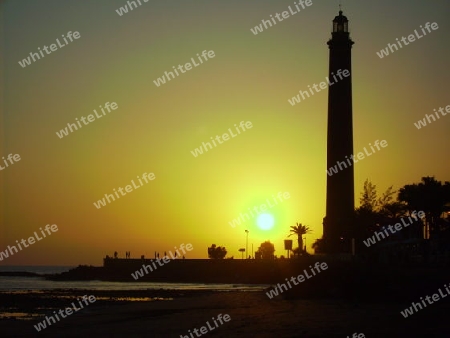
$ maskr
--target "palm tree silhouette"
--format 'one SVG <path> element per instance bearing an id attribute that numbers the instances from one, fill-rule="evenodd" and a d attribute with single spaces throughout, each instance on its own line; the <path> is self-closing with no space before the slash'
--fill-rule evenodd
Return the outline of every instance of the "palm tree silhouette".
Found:
<path id="1" fill-rule="evenodd" d="M 290 234 L 288 237 L 292 236 L 293 235 L 297 235 L 298 247 L 300 252 L 303 252 L 303 238 L 302 236 L 312 232 L 309 227 L 305 225 L 305 226 L 300 223 L 297 222 L 296 224 L 298 225 L 294 226 L 291 226 Z"/>

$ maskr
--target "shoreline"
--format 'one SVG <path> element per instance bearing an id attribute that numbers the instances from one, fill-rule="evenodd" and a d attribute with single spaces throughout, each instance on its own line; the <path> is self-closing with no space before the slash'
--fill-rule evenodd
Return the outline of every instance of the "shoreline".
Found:
<path id="1" fill-rule="evenodd" d="M 372 337 L 430 336 L 435 337 L 447 337 L 450 330 L 446 322 L 441 319 L 441 315 L 450 309 L 450 302 L 440 302 L 416 314 L 412 320 L 402 318 L 399 313 L 407 304 L 403 302 L 387 302 L 382 299 L 366 302 L 331 299 L 287 299 L 280 297 L 269 300 L 263 292 L 229 292 L 197 291 L 183 292 L 166 290 L 115 292 L 107 291 L 68 290 L 57 297 L 54 292 L 46 292 L 22 295 L 21 303 L 27 302 L 36 307 L 47 305 L 51 308 L 57 308 L 63 304 L 69 304 L 71 299 L 63 298 L 67 293 L 92 294 L 100 297 L 94 304 L 46 329 L 44 334 L 49 337 L 78 337 L 86 335 L 104 337 L 121 337 L 125 336 L 138 337 L 148 336 L 155 337 L 179 337 L 194 328 L 202 326 L 208 320 L 219 315 L 229 314 L 232 320 L 210 332 L 218 337 L 256 337 L 261 338 L 306 337 L 345 337 L 356 331 Z M 0 328 L 3 337 L 36 336 L 34 326 L 44 317 L 36 317 L 30 320 L 0 319 Z M 120 301 L 115 297 L 131 295 L 173 296 L 171 300 L 139 301 Z M 5 294 L 0 292 L 0 304 L 5 304 Z M 11 301 L 17 301 L 17 295 L 9 295 Z"/>

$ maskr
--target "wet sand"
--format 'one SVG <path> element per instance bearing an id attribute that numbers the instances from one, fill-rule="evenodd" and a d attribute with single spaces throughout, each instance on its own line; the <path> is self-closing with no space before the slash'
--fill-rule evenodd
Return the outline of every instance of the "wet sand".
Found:
<path id="1" fill-rule="evenodd" d="M 282 295 L 270 300 L 264 292 L 154 291 L 114 292 L 110 291 L 80 291 L 79 295 L 97 293 L 98 301 L 38 333 L 33 325 L 39 323 L 37 319 L 24 320 L 6 319 L 0 320 L 1 337 L 88 337 L 175 337 L 186 336 L 190 338 L 188 330 L 199 329 L 208 321 L 213 329 L 204 334 L 198 332 L 199 336 L 220 337 L 346 337 L 356 333 L 364 333 L 366 337 L 450 337 L 450 326 L 445 318 L 450 308 L 449 300 L 444 299 L 416 313 L 409 318 L 403 318 L 399 313 L 411 303 L 377 301 L 365 302 L 319 299 L 284 299 Z M 49 307 L 62 308 L 74 299 L 55 296 L 55 293 L 41 292 L 36 294 L 13 295 L 22 307 L 26 304 L 35 308 L 44 307 L 49 314 Z M 121 301 L 116 299 L 124 297 L 134 297 L 138 295 L 146 297 L 172 298 L 172 300 L 157 300 L 141 302 Z M 219 314 L 231 316 L 231 321 L 215 327 L 212 318 L 216 318 Z M 1 307 L 13 300 L 8 294 L 0 294 Z"/>

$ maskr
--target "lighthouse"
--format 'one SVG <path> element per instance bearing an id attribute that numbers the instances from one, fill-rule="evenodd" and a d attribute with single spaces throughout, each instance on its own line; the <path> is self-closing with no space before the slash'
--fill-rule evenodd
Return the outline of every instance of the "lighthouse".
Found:
<path id="1" fill-rule="evenodd" d="M 339 15 L 334 18 L 331 39 L 326 43 L 329 47 L 329 79 L 335 78 L 337 73 L 347 71 L 351 74 L 334 83 L 329 85 L 328 98 L 327 153 L 327 169 L 336 165 L 339 170 L 331 175 L 327 171 L 326 206 L 326 213 L 323 223 L 323 229 L 324 251 L 329 254 L 350 252 L 352 232 L 354 221 L 354 171 L 352 158 L 353 152 L 352 92 L 351 50 L 354 43 L 350 37 L 347 18 L 340 9 Z"/>

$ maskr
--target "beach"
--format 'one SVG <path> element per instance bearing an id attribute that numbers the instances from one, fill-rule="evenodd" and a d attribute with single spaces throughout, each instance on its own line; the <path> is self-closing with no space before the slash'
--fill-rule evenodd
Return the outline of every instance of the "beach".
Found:
<path id="1" fill-rule="evenodd" d="M 283 294 L 269 300 L 265 292 L 257 291 L 252 292 L 234 291 L 222 292 L 202 290 L 144 290 L 122 291 L 78 290 L 52 291 L 11 294 L 6 292 L 0 293 L 2 307 L 14 303 L 24 311 L 41 308 L 52 308 L 57 309 L 68 305 L 78 297 L 91 294 L 97 296 L 97 301 L 89 306 L 39 332 L 33 326 L 43 320 L 43 316 L 26 320 L 8 319 L 0 319 L 1 337 L 83 337 L 87 336 L 104 337 L 189 337 L 189 329 L 194 337 L 206 336 L 213 337 L 350 337 L 355 333 L 362 333 L 367 337 L 450 337 L 450 327 L 443 317 L 450 309 L 450 304 L 445 300 L 432 305 L 405 319 L 399 312 L 411 304 L 407 302 L 390 302 L 385 300 L 364 302 L 335 299 L 285 299 Z M 231 320 L 216 327 L 212 321 L 220 315 L 228 314 Z M 214 329 L 202 335 L 199 330 L 208 321 Z M 134 301 L 138 297 L 145 301 Z M 192 332 L 197 329 L 198 336 Z"/>

